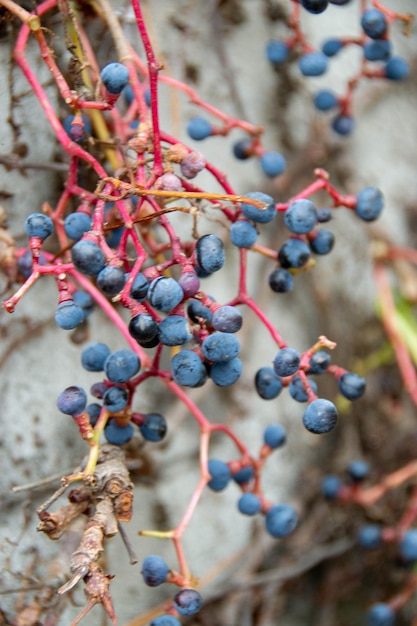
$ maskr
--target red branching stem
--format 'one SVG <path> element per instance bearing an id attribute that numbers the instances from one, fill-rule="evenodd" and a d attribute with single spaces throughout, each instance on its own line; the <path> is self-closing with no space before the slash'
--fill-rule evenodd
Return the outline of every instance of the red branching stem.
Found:
<path id="1" fill-rule="evenodd" d="M 260 135 L 263 131 L 263 127 L 253 125 L 247 122 L 228 115 L 216 107 L 202 100 L 196 92 L 191 87 L 172 77 L 164 75 L 159 76 L 159 81 L 165 83 L 172 87 L 184 92 L 189 97 L 191 102 L 219 119 L 225 124 L 227 132 L 233 128 L 238 127 L 252 135 Z"/>
<path id="2" fill-rule="evenodd" d="M 281 336 L 273 325 L 268 319 L 264 313 L 252 299 L 250 296 L 243 298 L 238 297 L 233 301 L 232 305 L 244 304 L 253 310 L 253 311 L 261 321 L 262 323 L 269 332 L 273 339 L 280 349 L 288 346 L 287 345 Z"/>
<path id="3" fill-rule="evenodd" d="M 148 34 L 146 26 L 143 17 L 139 0 L 132 0 L 132 5 L 137 22 L 138 27 L 144 47 L 148 65 L 149 74 L 151 105 L 151 112 L 153 132 L 154 156 L 154 162 L 153 169 L 155 176 L 161 176 L 164 170 L 163 165 L 159 122 L 158 103 L 158 73 L 161 67 L 157 62 L 155 56 Z"/>
<path id="4" fill-rule="evenodd" d="M 417 250 L 409 248 L 405 248 L 392 246 L 389 246 L 385 254 L 385 258 L 390 259 L 403 259 L 408 261 L 413 264 L 417 265 Z"/>
<path id="5" fill-rule="evenodd" d="M 95 158 L 70 139 L 59 120 L 46 94 L 38 80 L 32 71 L 24 55 L 24 51 L 30 32 L 30 28 L 24 25 L 20 31 L 15 48 L 14 57 L 32 88 L 38 100 L 41 105 L 50 124 L 58 140 L 68 154 L 79 157 L 84 160 L 92 166 L 99 177 L 106 177 L 107 173 Z"/>
<path id="6" fill-rule="evenodd" d="M 401 336 L 398 331 L 395 324 L 396 313 L 394 300 L 388 277 L 386 268 L 380 263 L 376 263 L 374 271 L 375 282 L 377 288 L 382 320 L 385 330 L 393 348 L 406 390 L 415 405 L 417 406 L 417 375 L 411 358 L 407 348 L 403 341 Z"/>
<path id="7" fill-rule="evenodd" d="M 205 169 L 211 173 L 218 182 L 226 194 L 232 195 L 236 195 L 235 191 L 230 185 L 227 180 L 226 174 L 224 174 L 213 165 L 206 161 Z M 162 140 L 172 145 L 179 143 L 175 138 L 165 132 L 161 132 L 161 136 Z M 235 220 L 234 213 L 225 207 L 223 207 L 222 211 L 227 218 L 231 221 Z M 191 148 L 190 148 L 184 144 L 188 152 L 192 152 Z"/>
<path id="8" fill-rule="evenodd" d="M 248 297 L 247 288 L 247 249 L 239 249 L 239 289 L 238 287 L 239 298 L 244 298 Z"/>
<path id="9" fill-rule="evenodd" d="M 247 448 L 229 427 L 223 424 L 215 423 L 217 424 L 212 424 L 210 429 L 212 433 L 215 431 L 222 432 L 228 436 L 233 442 L 241 454 L 243 456 L 252 460 L 250 456 L 249 452 Z"/>
<path id="10" fill-rule="evenodd" d="M 180 401 L 188 408 L 190 412 L 198 423 L 203 431 L 210 431 L 211 427 L 211 423 L 209 421 L 202 412 L 196 405 L 182 388 L 178 386 L 175 382 L 168 380 L 163 380 L 164 384 L 173 391 Z"/>
<path id="11" fill-rule="evenodd" d="M 417 516 L 417 485 L 414 485 L 411 496 L 409 496 L 407 503 L 406 509 L 402 517 L 397 525 L 398 530 L 400 533 L 404 532 L 409 529 L 412 524 L 415 520 Z"/>

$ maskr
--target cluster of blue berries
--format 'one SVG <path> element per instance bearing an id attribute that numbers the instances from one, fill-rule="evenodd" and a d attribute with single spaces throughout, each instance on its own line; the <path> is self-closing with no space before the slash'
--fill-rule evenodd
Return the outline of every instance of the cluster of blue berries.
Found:
<path id="1" fill-rule="evenodd" d="M 150 555 L 143 560 L 142 569 L 142 574 L 145 584 L 151 587 L 155 587 L 160 585 L 169 580 L 170 571 L 168 566 L 164 559 L 158 555 Z M 200 593 L 192 588 L 184 587 L 175 594 L 173 601 L 173 607 L 180 616 L 190 616 L 196 614 L 200 610 L 203 601 Z M 163 615 L 156 618 L 152 621 L 150 626 L 180 626 L 179 620 L 172 615 Z"/>
<path id="2" fill-rule="evenodd" d="M 370 475 L 370 466 L 368 462 L 358 459 L 350 462 L 346 469 L 348 482 L 343 480 L 336 474 L 327 475 L 322 481 L 321 488 L 322 493 L 327 500 L 332 501 L 341 498 L 345 503 L 351 499 L 355 500 L 355 495 L 362 484 Z M 381 524 L 373 523 L 367 523 L 360 526 L 357 533 L 357 542 L 360 547 L 367 550 L 375 550 L 382 546 L 384 541 L 393 541 L 392 528 L 388 529 L 388 534 L 384 534 L 384 528 Z M 404 565 L 414 566 L 417 561 L 417 528 L 410 528 L 397 533 L 398 551 L 399 557 Z M 380 602 L 372 606 L 367 612 L 367 626 L 394 626 L 395 620 L 395 608 L 388 603 Z"/>
<path id="3" fill-rule="evenodd" d="M 297 527 L 298 517 L 294 507 L 288 504 L 267 505 L 261 495 L 254 490 L 255 471 L 253 465 L 246 465 L 233 474 L 228 464 L 221 460 L 212 458 L 208 462 L 208 470 L 211 478 L 207 485 L 212 491 L 217 492 L 223 491 L 232 480 L 244 491 L 238 500 L 237 507 L 240 513 L 247 516 L 252 516 L 262 513 L 265 517 L 265 526 L 268 533 L 275 538 L 282 538 L 288 535 Z M 282 447 L 286 443 L 287 435 L 285 428 L 279 424 L 271 424 L 265 428 L 263 439 L 264 446 L 263 451 L 264 455 Z"/>
<path id="4" fill-rule="evenodd" d="M 321 398 L 309 399 L 309 392 L 316 396 L 317 392 L 317 383 L 310 377 L 303 374 L 315 375 L 325 374 L 329 370 L 331 363 L 331 357 L 325 350 L 319 350 L 311 356 L 308 366 L 301 368 L 301 354 L 296 350 L 289 347 L 283 347 L 277 354 L 273 362 L 273 367 L 263 367 L 258 370 L 255 376 L 255 385 L 258 395 L 262 398 L 268 400 L 276 398 L 284 387 L 288 387 L 290 395 L 295 401 L 308 404 L 303 416 L 303 423 L 307 430 L 315 434 L 325 433 L 333 429 L 337 421 L 337 410 L 334 404 L 328 400 Z M 365 390 L 365 380 L 360 376 L 352 372 L 343 371 L 340 375 L 336 375 L 340 394 L 349 400 L 355 400 L 361 397 Z M 304 373 L 300 376 L 300 371 Z"/>
<path id="5" fill-rule="evenodd" d="M 329 64 L 329 59 L 334 57 L 349 45 L 361 45 L 363 52 L 363 59 L 369 66 L 361 70 L 360 75 L 369 78 L 377 78 L 395 81 L 406 79 L 410 73 L 409 65 L 403 57 L 392 55 L 392 44 L 389 38 L 389 21 L 382 10 L 373 7 L 363 11 L 360 22 L 361 37 L 332 38 L 325 41 L 322 46 L 321 50 L 313 50 L 295 36 L 284 41 L 272 40 L 266 45 L 266 57 L 275 69 L 288 60 L 292 49 L 300 49 L 301 55 L 298 61 L 299 70 L 304 77 L 315 77 L 323 75 L 327 71 Z M 354 130 L 354 121 L 351 111 L 351 92 L 339 97 L 332 90 L 322 89 L 314 95 L 314 105 L 320 111 L 324 112 L 331 111 L 336 113 L 332 120 L 331 125 L 335 132 L 343 136 L 349 135 Z M 350 0 L 299 0 L 302 7 L 311 14 L 319 14 L 326 10 L 329 4 L 338 5 L 347 5 Z"/>
<path id="6" fill-rule="evenodd" d="M 83 388 L 76 386 L 67 387 L 58 397 L 57 406 L 62 413 L 76 417 L 86 411 L 91 426 L 95 426 L 104 408 L 107 413 L 107 422 L 104 430 L 105 440 L 114 445 L 122 445 L 131 440 L 134 435 L 133 421 L 138 427 L 142 436 L 146 441 L 159 442 L 165 437 L 167 426 L 165 418 L 158 413 L 132 413 L 130 407 L 132 399 L 132 388 L 130 384 L 132 380 L 138 373 L 141 366 L 140 360 L 133 350 L 124 349 L 113 352 L 104 343 L 93 343 L 84 348 L 81 357 L 81 364 L 86 371 L 93 372 L 104 371 L 106 377 L 104 381 L 93 384 L 90 391 L 95 398 L 102 401 L 102 405 L 96 402 L 87 405 L 87 395 Z"/>
<path id="7" fill-rule="evenodd" d="M 226 387 L 234 384 L 241 377 L 240 343 L 235 334 L 241 329 L 243 318 L 236 306 L 218 304 L 200 290 L 200 280 L 220 270 L 225 262 L 225 250 L 222 240 L 215 234 L 206 234 L 196 240 L 192 254 L 178 279 L 162 275 L 155 277 L 153 268 L 137 273 L 132 281 L 128 298 L 122 303 L 132 311 L 128 327 L 129 333 L 142 348 L 150 349 L 160 345 L 181 348 L 171 359 L 170 368 L 173 380 L 180 385 L 198 388 L 210 378 L 217 386 Z M 293 288 L 294 274 L 308 263 L 311 251 L 321 255 L 330 252 L 334 239 L 329 229 L 318 228 L 319 222 L 329 218 L 329 211 L 320 210 L 308 199 L 298 199 L 290 203 L 284 212 L 284 223 L 292 234 L 283 244 L 277 254 L 278 265 L 269 275 L 269 284 L 272 290 L 279 293 L 287 292 Z M 277 355 L 271 368 L 263 368 L 256 374 L 255 385 L 260 396 L 268 400 L 277 396 L 283 385 L 288 385 L 292 397 L 299 402 L 309 402 L 303 420 L 307 429 L 316 433 L 326 432 L 336 425 L 337 413 L 333 403 L 319 398 L 309 398 L 308 388 L 315 394 L 317 387 L 315 381 L 299 377 L 300 355 L 292 348 L 283 348 Z M 130 275 L 116 258 L 107 260 L 101 247 L 91 231 L 91 216 L 83 210 L 79 210 L 65 218 L 64 227 L 67 235 L 75 241 L 71 251 L 72 262 L 77 270 L 93 278 L 102 293 L 110 298 L 120 295 Z M 278 216 L 273 197 L 261 192 L 250 192 L 245 197 L 264 203 L 263 210 L 243 201 L 230 228 L 230 240 L 238 248 L 253 247 L 258 235 L 257 227 L 270 222 Z M 93 309 L 92 299 L 82 292 L 73 294 L 66 291 L 54 316 L 58 325 L 67 330 L 77 327 Z M 365 221 L 372 221 L 378 217 L 383 207 L 383 196 L 377 188 L 368 187 L 358 193 L 354 212 Z M 53 232 L 52 220 L 44 214 L 32 214 L 26 220 L 26 231 L 30 238 L 37 238 L 40 242 Z M 127 388 L 113 386 L 107 389 L 103 401 L 106 409 L 115 412 L 123 410 L 130 402 Z M 351 400 L 360 397 L 364 390 L 364 380 L 351 373 L 346 373 L 338 380 L 340 392 Z M 312 368 L 321 354 L 314 355 L 310 373 L 323 373 L 327 367 L 318 372 Z M 114 380 L 109 377 L 112 382 L 120 385 L 128 380 Z"/>
<path id="8" fill-rule="evenodd" d="M 254 149 L 254 143 L 251 139 L 247 138 L 239 140 L 233 144 L 233 154 L 239 160 L 245 160 L 254 156 L 258 157 L 260 166 L 265 175 L 271 178 L 278 176 L 286 170 L 286 161 L 282 154 L 276 151 L 270 151 L 264 150 L 258 151 Z M 194 140 L 200 141 L 216 134 L 216 127 L 203 117 L 199 115 L 193 117 L 188 121 L 187 128 L 188 135 Z"/>

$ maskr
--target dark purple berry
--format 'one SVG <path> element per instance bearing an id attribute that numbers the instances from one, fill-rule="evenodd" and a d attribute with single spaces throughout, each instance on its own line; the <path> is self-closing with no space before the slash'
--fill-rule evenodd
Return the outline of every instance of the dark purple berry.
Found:
<path id="1" fill-rule="evenodd" d="M 197 591 L 193 589 L 189 589 L 185 588 L 178 592 L 174 597 L 174 605 L 178 612 L 182 615 L 193 615 L 199 611 L 202 605 L 202 597 Z"/>
<path id="2" fill-rule="evenodd" d="M 80 414 L 85 410 L 87 402 L 87 394 L 81 387 L 75 386 L 70 386 L 60 393 L 57 400 L 57 407 L 62 413 L 73 416 Z"/>

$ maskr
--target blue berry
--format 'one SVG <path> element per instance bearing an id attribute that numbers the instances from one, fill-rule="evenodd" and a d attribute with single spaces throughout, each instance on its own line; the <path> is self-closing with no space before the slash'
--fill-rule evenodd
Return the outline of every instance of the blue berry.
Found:
<path id="1" fill-rule="evenodd" d="M 410 67 L 406 60 L 401 57 L 393 57 L 385 64 L 385 75 L 387 79 L 394 80 L 403 80 L 410 75 Z"/>
<path id="2" fill-rule="evenodd" d="M 83 349 L 81 356 L 81 363 L 84 369 L 88 371 L 95 372 L 103 371 L 105 362 L 107 358 L 111 352 L 108 346 L 102 343 L 93 343 Z"/>
<path id="3" fill-rule="evenodd" d="M 80 323 L 84 321 L 85 317 L 83 309 L 79 306 L 75 304 L 72 300 L 68 300 L 59 304 L 55 313 L 54 317 L 57 325 L 61 328 L 65 330 L 71 330 L 77 327 Z"/>
<path id="4" fill-rule="evenodd" d="M 251 153 L 253 143 L 251 139 L 245 138 L 235 142 L 232 147 L 233 155 L 239 160 L 245 160 L 252 156 L 252 151 Z"/>
<path id="5" fill-rule="evenodd" d="M 276 215 L 276 209 L 274 201 L 272 197 L 261 192 L 250 192 L 245 195 L 245 197 L 265 203 L 265 208 L 261 209 L 249 204 L 243 203 L 240 205 L 243 213 L 247 219 L 260 223 L 267 223 L 273 220 Z"/>
<path id="6" fill-rule="evenodd" d="M 130 84 L 127 84 L 123 90 L 123 96 L 128 107 L 129 106 L 130 106 L 134 100 L 134 93 L 132 88 Z"/>
<path id="7" fill-rule="evenodd" d="M 382 544 L 381 528 L 379 525 L 373 524 L 363 525 L 359 530 L 358 535 L 358 542 L 361 547 L 368 549 L 373 549 L 378 547 Z"/>
<path id="8" fill-rule="evenodd" d="M 269 151 L 262 154 L 260 158 L 260 165 L 263 171 L 266 175 L 270 177 L 274 177 L 279 175 L 285 171 L 286 167 L 286 162 L 283 156 L 279 153 L 275 151 Z"/>
<path id="9" fill-rule="evenodd" d="M 325 207 L 323 208 L 318 208 L 317 211 L 317 218 L 319 223 L 324 223 L 329 222 L 332 218 L 333 217 L 332 212 L 330 208 Z"/>
<path id="10" fill-rule="evenodd" d="M 236 307 L 228 305 L 226 305 L 217 309 L 214 313 L 212 319 L 212 327 L 216 330 L 228 333 L 233 333 L 237 332 L 241 329 L 243 321 L 242 315 Z"/>
<path id="11" fill-rule="evenodd" d="M 238 220 L 232 224 L 229 230 L 230 238 L 232 243 L 236 246 L 240 248 L 248 248 L 252 246 L 257 240 L 258 234 L 255 227 L 250 223 L 244 220 Z"/>
<path id="12" fill-rule="evenodd" d="M 240 342 L 232 333 L 216 332 L 205 338 L 202 344 L 202 353 L 207 360 L 215 362 L 220 362 L 229 361 L 235 358 L 240 353 Z"/>
<path id="13" fill-rule="evenodd" d="M 175 315 L 171 315 L 162 320 L 160 324 L 159 324 L 160 340 L 164 345 L 171 346 L 175 346 L 182 345 L 189 341 L 192 337 L 186 320 L 183 316 Z"/>
<path id="14" fill-rule="evenodd" d="M 86 406 L 86 410 L 89 416 L 89 419 L 91 426 L 95 426 L 100 415 L 102 408 L 100 404 L 96 403 L 92 403 Z"/>
<path id="15" fill-rule="evenodd" d="M 337 107 L 338 103 L 338 98 L 334 93 L 329 90 L 324 89 L 317 92 L 314 97 L 314 104 L 317 109 L 321 111 L 327 111 Z"/>
<path id="16" fill-rule="evenodd" d="M 291 268 L 295 269 L 305 266 L 310 257 L 310 250 L 308 246 L 305 242 L 298 239 L 294 239 L 290 238 L 284 243 L 278 252 L 278 259 L 283 269 L 287 269 Z"/>
<path id="17" fill-rule="evenodd" d="M 152 348 L 159 344 L 160 336 L 160 332 L 158 324 L 150 314 L 145 313 L 141 313 L 132 317 L 129 323 L 128 329 L 131 336 L 143 347 Z"/>
<path id="18" fill-rule="evenodd" d="M 319 350 L 314 353 L 310 359 L 309 364 L 308 374 L 313 374 L 320 375 L 326 373 L 327 369 L 331 362 L 331 357 L 328 353 L 323 350 Z"/>
<path id="19" fill-rule="evenodd" d="M 334 500 L 338 495 L 343 485 L 342 481 L 339 476 L 335 475 L 329 475 L 324 477 L 321 484 L 321 492 L 327 500 Z"/>
<path id="20" fill-rule="evenodd" d="M 81 290 L 78 290 L 73 293 L 73 299 L 74 303 L 82 308 L 84 314 L 84 318 L 87 318 L 93 311 L 95 307 L 95 303 L 91 295 Z"/>
<path id="21" fill-rule="evenodd" d="M 286 429 L 282 425 L 278 424 L 271 424 L 266 427 L 263 435 L 264 443 L 271 448 L 274 449 L 278 448 L 282 446 L 286 443 L 287 435 Z"/>
<path id="22" fill-rule="evenodd" d="M 266 56 L 269 62 L 273 64 L 273 65 L 277 65 L 283 62 L 288 58 L 289 54 L 289 50 L 288 46 L 285 42 L 277 40 L 272 40 L 267 43 L 266 50 Z"/>
<path id="23" fill-rule="evenodd" d="M 272 290 L 277 293 L 286 293 L 292 290 L 294 285 L 294 279 L 292 275 L 288 270 L 278 267 L 273 270 L 270 274 L 268 278 L 269 285 Z"/>
<path id="24" fill-rule="evenodd" d="M 265 520 L 267 532 L 272 536 L 276 538 L 281 538 L 290 534 L 295 528 L 298 522 L 298 517 L 293 507 L 286 504 L 279 505 L 275 505 L 266 513 Z"/>
<path id="25" fill-rule="evenodd" d="M 86 213 L 80 211 L 71 214 L 66 217 L 64 221 L 64 229 L 68 237 L 72 239 L 77 241 L 81 239 L 84 234 L 90 230 L 91 226 L 91 217 Z"/>
<path id="26" fill-rule="evenodd" d="M 342 48 L 343 46 L 343 42 L 339 39 L 329 39 L 324 42 L 322 46 L 322 52 L 328 57 L 332 57 L 336 55 Z"/>
<path id="27" fill-rule="evenodd" d="M 136 300 L 140 301 L 144 300 L 147 294 L 149 286 L 149 282 L 144 274 L 139 272 L 136 276 L 131 287 L 130 296 Z"/>
<path id="28" fill-rule="evenodd" d="M 85 274 L 93 276 L 97 275 L 106 265 L 106 259 L 100 247 L 93 241 L 86 239 L 81 239 L 72 247 L 71 254 L 72 260 L 76 269 Z"/>
<path id="29" fill-rule="evenodd" d="M 290 231 L 297 234 L 305 234 L 311 231 L 317 223 L 317 214 L 315 205 L 309 199 L 300 199 L 291 203 L 285 212 L 284 219 L 285 224 Z"/>
<path id="30" fill-rule="evenodd" d="M 417 561 L 417 529 L 411 529 L 406 531 L 400 543 L 400 553 L 403 558 L 408 561 Z"/>
<path id="31" fill-rule="evenodd" d="M 84 318 L 87 318 L 93 311 L 95 307 L 95 302 L 91 295 L 81 290 L 78 290 L 73 293 L 73 302 L 82 308 L 84 314 Z"/>
<path id="32" fill-rule="evenodd" d="M 364 479 L 368 477 L 370 471 L 370 467 L 368 463 L 362 460 L 355 460 L 350 462 L 347 468 L 347 472 L 351 479 L 355 482 L 360 482 L 364 480 Z"/>
<path id="33" fill-rule="evenodd" d="M 104 430 L 104 434 L 106 439 L 110 444 L 115 445 L 123 445 L 130 441 L 134 435 L 134 430 L 132 425 L 130 422 L 123 426 L 118 425 L 114 419 L 111 419 L 106 426 Z"/>
<path id="34" fill-rule="evenodd" d="M 313 14 L 319 14 L 326 10 L 328 4 L 328 0 L 300 0 L 300 4 L 309 12 Z"/>
<path id="35" fill-rule="evenodd" d="M 57 407 L 62 413 L 73 416 L 78 415 L 85 410 L 87 402 L 87 395 L 83 388 L 76 386 L 70 386 L 60 393 L 57 399 Z"/>
<path id="36" fill-rule="evenodd" d="M 308 396 L 301 379 L 298 375 L 291 380 L 289 387 L 289 392 L 292 398 L 297 401 L 302 403 L 308 401 Z M 317 394 L 317 385 L 314 380 L 308 379 L 308 381 L 312 389 L 313 393 Z"/>
<path id="37" fill-rule="evenodd" d="M 33 261 L 31 251 L 27 250 L 25 253 L 18 257 L 17 262 L 17 268 L 21 275 L 26 279 L 31 275 L 33 266 Z M 38 262 L 41 265 L 46 265 L 47 262 L 44 254 L 40 251 Z"/>
<path id="38" fill-rule="evenodd" d="M 315 434 L 327 433 L 335 427 L 337 420 L 337 411 L 335 405 L 327 399 L 318 398 L 318 399 L 312 401 L 308 406 L 303 416 L 303 423 L 307 430 Z"/>
<path id="39" fill-rule="evenodd" d="M 212 365 L 210 369 L 210 377 L 217 386 L 224 387 L 231 386 L 239 379 L 242 371 L 242 363 L 240 359 L 236 357 L 226 362 L 217 362 Z"/>
<path id="40" fill-rule="evenodd" d="M 82 141 L 86 133 L 91 135 L 91 126 L 90 122 L 86 116 L 82 114 L 82 124 L 76 122 L 74 125 L 75 115 L 68 115 L 63 121 L 63 126 L 65 131 L 70 138 L 74 141 L 78 143 Z"/>
<path id="41" fill-rule="evenodd" d="M 366 187 L 357 194 L 357 203 L 355 208 L 355 212 L 363 221 L 374 221 L 379 217 L 384 205 L 384 199 L 380 189 L 373 187 Z"/>
<path id="42" fill-rule="evenodd" d="M 187 127 L 187 131 L 189 136 L 193 139 L 198 141 L 203 140 L 208 137 L 212 134 L 212 126 L 210 122 L 204 118 L 200 116 L 195 116 L 188 121 Z"/>
<path id="43" fill-rule="evenodd" d="M 171 615 L 161 615 L 152 620 L 150 626 L 181 626 L 181 624 L 177 618 Z"/>
<path id="44" fill-rule="evenodd" d="M 297 372 L 299 368 L 300 364 L 300 356 L 299 352 L 292 348 L 287 347 L 280 350 L 276 356 L 273 362 L 274 371 L 278 376 L 283 377 L 291 376 Z"/>
<path id="45" fill-rule="evenodd" d="M 140 431 L 145 440 L 153 442 L 158 442 L 162 440 L 165 436 L 167 431 L 167 426 L 165 418 L 161 414 L 157 413 L 150 413 L 145 415 L 144 422 L 140 426 Z"/>
<path id="46" fill-rule="evenodd" d="M 147 105 L 149 108 L 151 105 L 151 96 L 150 89 L 148 86 L 145 90 L 144 94 L 144 98 Z"/>
<path id="47" fill-rule="evenodd" d="M 173 378 L 176 383 L 182 385 L 192 387 L 197 387 L 204 383 L 207 377 L 206 370 L 199 355 L 190 350 L 183 350 L 172 357 L 170 366 Z"/>
<path id="48" fill-rule="evenodd" d="M 152 281 L 149 286 L 147 297 L 152 306 L 161 311 L 165 312 L 169 312 L 173 309 L 183 300 L 184 294 L 180 286 L 177 281 L 170 277 L 161 276 Z"/>
<path id="49" fill-rule="evenodd" d="M 242 514 L 251 516 L 255 515 L 261 511 L 261 502 L 258 496 L 254 494 L 250 493 L 245 493 L 238 499 L 238 509 Z"/>
<path id="50" fill-rule="evenodd" d="M 391 55 L 392 44 L 389 40 L 381 39 L 365 42 L 364 47 L 363 45 L 364 57 L 369 61 L 388 61 Z"/>
<path id="51" fill-rule="evenodd" d="M 373 39 L 381 39 L 384 35 L 387 29 L 387 21 L 385 16 L 383 12 L 377 9 L 369 9 L 362 14 L 361 21 L 361 26 L 366 35 Z"/>
<path id="52" fill-rule="evenodd" d="M 195 256 L 198 266 L 203 270 L 209 273 L 215 272 L 219 270 L 223 267 L 225 260 L 225 254 L 223 242 L 221 240 L 218 236 L 211 234 L 207 234 L 198 239 L 195 246 Z"/>
<path id="53" fill-rule="evenodd" d="M 44 240 L 52 234 L 53 230 L 53 223 L 50 217 L 42 213 L 31 213 L 26 219 L 24 224 L 25 232 L 28 237 L 37 237 Z"/>
<path id="54" fill-rule="evenodd" d="M 327 69 L 328 65 L 328 59 L 326 55 L 321 52 L 311 52 L 302 56 L 299 60 L 299 68 L 301 72 L 304 76 L 319 76 L 325 73 Z"/>
<path id="55" fill-rule="evenodd" d="M 394 611 L 388 604 L 382 603 L 378 603 L 373 606 L 368 610 L 367 615 L 367 626 L 394 626 L 395 620 L 395 615 Z"/>
<path id="56" fill-rule="evenodd" d="M 123 289 L 125 282 L 125 273 L 122 268 L 111 265 L 107 265 L 97 274 L 97 285 L 102 293 L 108 297 L 112 297 L 118 294 Z"/>
<path id="57" fill-rule="evenodd" d="M 249 483 L 254 477 L 255 474 L 252 466 L 246 466 L 248 467 L 244 467 L 240 470 L 234 474 L 232 476 L 233 479 L 237 484 L 242 485 Z"/>
<path id="58" fill-rule="evenodd" d="M 126 407 L 128 400 L 128 391 L 120 387 L 114 386 L 107 389 L 103 395 L 103 404 L 109 412 L 118 412 L 122 410 Z"/>
<path id="59" fill-rule="evenodd" d="M 109 380 L 115 383 L 122 383 L 126 382 L 138 373 L 141 363 L 139 358 L 136 353 L 129 349 L 121 349 L 110 354 L 104 362 L 104 370 L 106 375 Z"/>
<path id="60" fill-rule="evenodd" d="M 174 596 L 174 605 L 177 611 L 182 615 L 193 615 L 199 611 L 202 605 L 202 597 L 196 590 L 192 589 L 185 588 L 180 591 Z"/>
<path id="61" fill-rule="evenodd" d="M 90 392 L 92 396 L 98 399 L 102 399 L 104 394 L 108 388 L 108 387 L 105 382 L 101 381 L 102 382 L 97 382 L 93 384 L 90 388 Z"/>
<path id="62" fill-rule="evenodd" d="M 364 378 L 355 373 L 347 372 L 338 379 L 338 385 L 340 393 L 346 398 L 350 400 L 355 400 L 361 397 L 365 391 L 365 387 L 366 383 Z"/>
<path id="63" fill-rule="evenodd" d="M 198 278 L 201 279 L 207 278 L 207 277 L 211 276 L 211 272 L 208 272 L 204 270 L 197 265 L 193 267 L 195 268 L 194 269 Z"/>
<path id="64" fill-rule="evenodd" d="M 199 291 L 200 287 L 200 281 L 195 271 L 191 271 L 182 273 L 178 281 L 178 283 L 183 291 L 185 298 L 190 298 L 188 297 L 195 295 Z"/>
<path id="65" fill-rule="evenodd" d="M 122 64 L 118 62 L 113 62 L 106 65 L 101 71 L 100 76 L 103 83 L 108 92 L 115 95 L 120 94 L 127 85 L 129 78 L 129 73 L 127 68 Z"/>
<path id="66" fill-rule="evenodd" d="M 220 460 L 216 459 L 210 459 L 208 462 L 208 471 L 211 477 L 210 481 L 206 484 L 209 488 L 216 492 L 221 491 L 226 488 L 231 478 L 231 474 L 229 468 L 226 463 Z"/>
<path id="67" fill-rule="evenodd" d="M 262 367 L 257 372 L 255 378 L 255 385 L 258 395 L 265 400 L 269 400 L 278 396 L 282 389 L 282 383 L 281 379 L 271 367 Z"/>
<path id="68" fill-rule="evenodd" d="M 169 571 L 168 565 L 163 558 L 157 555 L 150 555 L 143 561 L 141 573 L 144 579 L 145 584 L 151 587 L 155 587 L 160 585 L 165 582 Z"/>
<path id="69" fill-rule="evenodd" d="M 340 114 L 335 117 L 332 121 L 331 125 L 333 130 L 338 134 L 342 136 L 347 136 L 353 131 L 355 123 L 353 118 L 348 115 L 344 115 Z"/>
<path id="70" fill-rule="evenodd" d="M 112 248 L 117 248 L 119 244 L 124 231 L 124 227 L 117 227 L 105 231 L 105 237 L 107 245 Z M 107 222 L 114 212 L 114 208 L 115 206 L 113 202 L 109 202 L 105 204 L 104 213 L 104 223 Z"/>
<path id="71" fill-rule="evenodd" d="M 331 252 L 333 248 L 335 239 L 333 234 L 328 228 L 322 228 L 314 233 L 314 238 L 309 239 L 309 244 L 311 249 L 313 253 L 320 255 L 325 255 Z"/>
<path id="72" fill-rule="evenodd" d="M 192 298 L 187 308 L 187 313 L 189 317 L 194 323 L 199 324 L 211 323 L 212 319 L 212 313 L 209 307 L 201 303 L 201 301 Z"/>
<path id="73" fill-rule="evenodd" d="M 347 4 L 352 1 L 350 0 L 329 0 L 329 3 L 334 4 L 332 5 L 342 6 Z"/>

